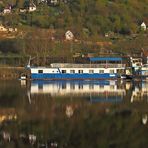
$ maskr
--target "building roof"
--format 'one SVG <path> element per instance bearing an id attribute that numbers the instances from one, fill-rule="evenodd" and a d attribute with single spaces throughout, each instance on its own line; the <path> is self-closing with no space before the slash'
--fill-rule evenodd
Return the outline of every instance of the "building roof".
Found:
<path id="1" fill-rule="evenodd" d="M 146 26 L 145 22 L 142 22 L 141 26 Z"/>
<path id="2" fill-rule="evenodd" d="M 100 61 L 122 61 L 122 58 L 116 57 L 92 57 L 88 59 L 93 62 Z"/>

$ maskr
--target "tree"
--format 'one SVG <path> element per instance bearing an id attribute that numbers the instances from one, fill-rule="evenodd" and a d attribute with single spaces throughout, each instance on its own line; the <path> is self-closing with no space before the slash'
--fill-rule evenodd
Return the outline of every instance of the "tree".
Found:
<path id="1" fill-rule="evenodd" d="M 24 8 L 25 0 L 16 0 L 16 6 L 19 8 Z"/>
<path id="2" fill-rule="evenodd" d="M 50 40 L 48 32 L 46 30 L 38 29 L 39 30 L 35 30 L 26 35 L 25 37 L 26 53 L 29 55 L 35 56 L 36 57 L 37 65 L 40 65 L 40 57 L 44 57 L 43 58 L 42 64 L 45 64 L 46 62 L 46 57 L 48 56 L 50 49 L 49 51 L 50 45 L 49 47 Z M 37 32 L 39 33 L 36 33 Z"/>

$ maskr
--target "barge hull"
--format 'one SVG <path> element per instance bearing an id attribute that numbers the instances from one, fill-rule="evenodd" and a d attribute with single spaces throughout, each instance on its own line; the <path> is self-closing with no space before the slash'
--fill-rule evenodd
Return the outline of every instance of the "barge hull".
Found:
<path id="1" fill-rule="evenodd" d="M 56 80 L 61 79 L 66 79 L 64 80 L 69 79 L 75 79 L 73 80 L 79 79 L 77 80 L 82 79 L 114 79 L 118 78 L 117 74 L 47 74 L 43 73 L 45 74 L 31 74 L 31 79 L 40 79 L 51 80 L 58 79 Z"/>

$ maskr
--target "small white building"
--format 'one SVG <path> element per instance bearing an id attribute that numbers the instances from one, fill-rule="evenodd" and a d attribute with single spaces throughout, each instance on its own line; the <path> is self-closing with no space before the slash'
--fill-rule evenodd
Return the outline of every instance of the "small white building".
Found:
<path id="1" fill-rule="evenodd" d="M 74 38 L 74 36 L 72 32 L 68 30 L 65 34 L 66 41 L 67 40 L 73 40 Z"/>
<path id="2" fill-rule="evenodd" d="M 12 28 L 8 28 L 9 33 L 10 32 L 13 32 L 15 30 Z"/>
<path id="3" fill-rule="evenodd" d="M 14 28 L 10 27 L 9 29 L 8 27 L 8 32 L 17 32 L 17 28 Z"/>
<path id="4" fill-rule="evenodd" d="M 7 14 L 11 13 L 11 9 L 10 8 L 6 8 L 3 10 L 3 14 Z"/>
<path id="5" fill-rule="evenodd" d="M 47 3 L 47 0 L 38 0 L 38 2 L 37 0 L 38 4 L 43 3 Z"/>
<path id="6" fill-rule="evenodd" d="M 19 9 L 20 13 L 24 13 L 28 11 L 25 9 L 20 9 L 20 11 Z"/>
<path id="7" fill-rule="evenodd" d="M 59 0 L 50 0 L 50 4 L 55 5 L 57 5 L 59 2 Z"/>
<path id="8" fill-rule="evenodd" d="M 27 11 L 32 12 L 37 10 L 35 9 L 37 9 L 35 4 L 33 3 L 31 3 L 29 7 L 29 10 Z"/>
<path id="9" fill-rule="evenodd" d="M 143 22 L 141 25 L 141 29 L 145 31 L 147 28 L 146 24 Z"/>
<path id="10" fill-rule="evenodd" d="M 0 32 L 7 32 L 8 31 L 7 28 L 5 28 L 1 23 L 0 28 Z"/>

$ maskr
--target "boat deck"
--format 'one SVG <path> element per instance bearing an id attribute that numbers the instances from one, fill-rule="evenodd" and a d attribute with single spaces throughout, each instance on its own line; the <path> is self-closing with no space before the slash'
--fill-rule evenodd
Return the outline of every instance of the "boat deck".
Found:
<path id="1" fill-rule="evenodd" d="M 52 63 L 51 66 L 53 68 L 125 68 L 125 64 L 79 64 L 65 63 Z"/>

